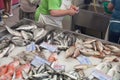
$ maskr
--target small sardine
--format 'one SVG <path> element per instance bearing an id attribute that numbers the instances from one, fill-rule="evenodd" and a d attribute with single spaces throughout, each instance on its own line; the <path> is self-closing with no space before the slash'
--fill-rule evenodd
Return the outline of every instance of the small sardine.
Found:
<path id="1" fill-rule="evenodd" d="M 20 36 L 22 36 L 21 33 L 12 29 L 7 26 L 5 26 L 8 32 L 13 35 L 16 36 L 22 37 Z"/>
<path id="2" fill-rule="evenodd" d="M 10 47 L 5 47 L 7 48 L 4 48 L 0 54 L 0 58 L 2 58 L 5 54 L 6 56 L 6 54 Z"/>
<path id="3" fill-rule="evenodd" d="M 27 30 L 36 29 L 38 27 L 34 24 L 30 24 L 32 25 L 22 25 L 15 29 L 18 30 Z"/>

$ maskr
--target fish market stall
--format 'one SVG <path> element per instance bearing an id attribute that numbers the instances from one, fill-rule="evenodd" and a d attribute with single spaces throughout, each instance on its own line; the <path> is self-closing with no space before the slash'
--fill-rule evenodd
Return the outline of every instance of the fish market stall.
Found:
<path id="1" fill-rule="evenodd" d="M 0 80 L 19 80 L 17 79 L 24 80 L 120 80 L 120 50 L 120 45 L 109 42 L 93 37 L 82 34 L 77 33 L 70 31 L 65 30 L 51 26 L 47 26 L 41 27 L 39 24 L 27 19 L 24 19 L 12 27 L 5 26 L 6 28 L 7 29 L 2 32 L 1 31 L 0 46 L 0 52 L 1 50 L 0 57 L 0 71 L 1 69 L 0 76 Z"/>

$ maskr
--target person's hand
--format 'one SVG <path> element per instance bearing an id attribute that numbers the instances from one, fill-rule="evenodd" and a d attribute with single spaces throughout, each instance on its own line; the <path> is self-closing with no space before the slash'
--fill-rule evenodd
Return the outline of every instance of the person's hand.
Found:
<path id="1" fill-rule="evenodd" d="M 73 5 L 71 5 L 70 9 L 74 9 L 75 11 L 79 12 L 79 7 L 77 7 Z"/>
<path id="2" fill-rule="evenodd" d="M 75 10 L 70 8 L 68 11 L 70 12 L 68 14 L 71 16 L 75 15 L 75 14 L 79 12 Z"/>

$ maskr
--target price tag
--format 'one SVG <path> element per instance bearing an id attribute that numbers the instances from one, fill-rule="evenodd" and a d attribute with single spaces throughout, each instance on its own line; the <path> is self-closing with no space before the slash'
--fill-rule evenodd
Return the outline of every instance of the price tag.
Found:
<path id="1" fill-rule="evenodd" d="M 35 43 L 33 42 L 30 43 L 32 44 L 27 45 L 26 50 L 29 51 L 35 51 L 36 50 Z"/>
<path id="2" fill-rule="evenodd" d="M 80 63 L 81 64 L 92 64 L 88 57 L 80 55 L 80 56 L 77 57 L 77 59 Z"/>
<path id="3" fill-rule="evenodd" d="M 100 80 L 112 80 L 112 77 L 109 76 L 99 70 L 94 70 L 92 73 L 92 75 Z"/>
<path id="4" fill-rule="evenodd" d="M 52 68 L 53 68 L 57 71 L 64 71 L 65 69 L 65 65 L 62 65 L 58 63 L 53 63 Z"/>
<path id="5" fill-rule="evenodd" d="M 40 46 L 52 52 L 53 52 L 57 51 L 57 47 L 53 45 L 49 44 L 45 42 L 44 42 L 40 44 Z"/>
<path id="6" fill-rule="evenodd" d="M 46 64 L 50 65 L 50 63 L 46 60 L 40 57 L 36 56 L 35 57 L 32 61 L 31 64 L 37 67 L 39 67 L 41 65 L 46 63 Z"/>

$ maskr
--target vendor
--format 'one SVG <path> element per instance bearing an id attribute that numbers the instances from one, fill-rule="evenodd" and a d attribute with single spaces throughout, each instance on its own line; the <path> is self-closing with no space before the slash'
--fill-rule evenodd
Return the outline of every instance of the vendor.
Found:
<path id="1" fill-rule="evenodd" d="M 113 11 L 112 16 L 110 22 L 109 29 L 108 40 L 115 43 L 119 43 L 120 45 L 120 0 L 111 0 L 111 1 L 108 5 L 108 9 L 112 11 Z"/>
<path id="2" fill-rule="evenodd" d="M 75 6 L 71 5 L 72 0 L 41 0 L 41 4 L 39 6 L 36 11 L 35 18 L 35 20 L 42 24 L 46 25 L 50 25 L 62 28 L 62 21 L 64 16 L 66 15 L 70 15 L 71 16 L 77 13 L 78 13 L 78 8 Z"/>

